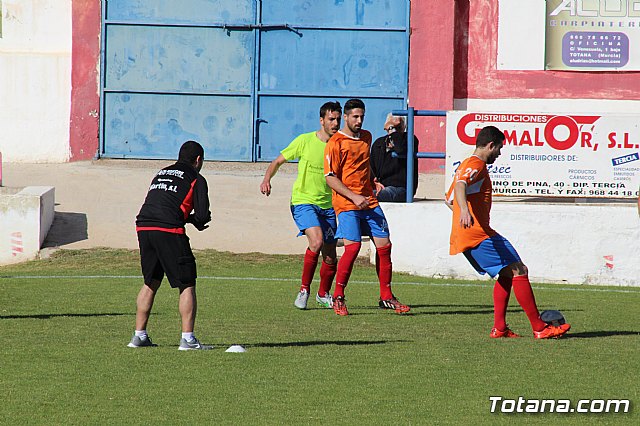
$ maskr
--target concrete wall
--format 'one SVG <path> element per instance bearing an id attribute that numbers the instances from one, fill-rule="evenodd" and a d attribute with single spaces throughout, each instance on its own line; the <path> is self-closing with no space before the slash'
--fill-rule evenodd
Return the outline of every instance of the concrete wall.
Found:
<path id="1" fill-rule="evenodd" d="M 412 0 L 409 90 L 409 103 L 417 109 L 429 109 L 491 111 L 555 111 L 600 113 L 637 111 L 640 106 L 640 72 L 573 72 L 544 70 L 545 2 L 538 0 L 486 0 L 420 1 Z M 444 120 L 437 118 L 416 118 L 416 134 L 421 140 L 420 151 L 445 151 Z M 437 160 L 420 160 L 419 171 L 436 171 L 442 169 L 444 162 Z"/>
<path id="2" fill-rule="evenodd" d="M 491 215 L 492 227 L 512 243 L 529 269 L 529 275 L 532 281 L 539 282 L 625 286 L 640 286 L 640 220 L 635 204 L 593 204 L 498 202 L 494 199 Z M 426 201 L 409 204 L 382 203 L 382 207 L 389 223 L 393 245 L 392 256 L 394 271 L 402 271 L 428 277 L 449 277 L 459 279 L 476 279 L 480 277 L 462 254 L 449 256 L 449 237 L 451 226 L 451 211 L 441 201 Z"/>
<path id="3" fill-rule="evenodd" d="M 71 99 L 71 0 L 2 0 L 2 35 L 0 39 L 0 119 L 0 148 L 5 162 L 61 162 L 69 160 L 69 115 Z"/>
<path id="4" fill-rule="evenodd" d="M 0 264 L 16 263 L 36 258 L 50 228 L 53 222 L 55 207 L 55 189 L 51 187 L 35 187 L 15 188 L 0 187 Z"/>
<path id="5" fill-rule="evenodd" d="M 453 110 L 454 88 L 454 43 L 457 2 L 447 1 L 421 1 L 411 0 L 411 25 L 409 71 L 409 104 L 417 109 L 440 110 Z M 446 137 L 445 117 L 417 117 L 415 121 L 415 133 L 420 141 L 419 150 L 423 152 L 444 152 Z M 444 171 L 444 160 L 419 160 L 419 171 L 423 172 Z"/>
<path id="6" fill-rule="evenodd" d="M 571 103 L 565 104 L 568 100 L 584 100 L 584 107 L 594 112 L 601 112 L 601 104 L 619 101 L 640 101 L 640 72 L 576 72 L 535 70 L 535 64 L 544 59 L 539 56 L 545 52 L 536 42 L 544 43 L 544 38 L 539 31 L 534 32 L 530 28 L 533 22 L 537 22 L 544 31 L 544 2 L 532 0 L 462 0 L 456 3 L 461 6 L 457 12 L 456 30 L 460 35 L 469 35 L 456 40 L 456 55 L 460 57 L 460 66 L 455 68 L 455 83 L 454 96 L 458 102 L 457 107 L 463 107 L 462 101 L 469 100 L 468 109 L 476 109 L 475 101 L 484 100 L 483 109 L 501 112 L 515 104 L 530 110 L 534 107 L 528 103 L 542 103 L 549 110 L 573 112 Z M 508 39 L 513 31 L 517 32 L 514 39 Z M 615 107 L 607 106 L 607 112 Z M 503 34 L 499 43 L 499 33 Z"/>
<path id="7" fill-rule="evenodd" d="M 627 112 L 640 107 L 640 81 L 638 72 L 569 72 L 541 70 L 544 39 L 544 2 L 537 0 L 485 0 L 423 1 L 411 0 L 411 34 L 409 68 L 409 103 L 417 109 L 508 111 L 541 111 L 545 109 L 572 112 Z M 100 37 L 101 0 L 2 0 L 3 18 L 0 40 L 0 67 L 3 79 L 0 83 L 0 126 L 6 130 L 0 137 L 0 148 L 7 162 L 55 162 L 93 158 L 98 148 Z M 416 121 L 416 135 L 421 139 L 420 151 L 445 151 L 445 124 L 443 118 L 419 117 Z M 444 171 L 444 160 L 420 160 L 419 171 Z"/>

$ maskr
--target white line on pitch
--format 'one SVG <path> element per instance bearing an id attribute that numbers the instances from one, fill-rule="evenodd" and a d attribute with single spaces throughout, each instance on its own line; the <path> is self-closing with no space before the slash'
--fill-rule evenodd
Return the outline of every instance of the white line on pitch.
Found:
<path id="1" fill-rule="evenodd" d="M 25 276 L 0 276 L 0 279 L 99 279 L 138 279 L 142 280 L 142 276 L 126 275 L 76 275 L 72 276 L 56 275 L 49 276 L 41 275 Z M 564 291 L 587 292 L 621 293 L 636 294 L 640 294 L 640 290 L 603 288 L 559 287 L 550 284 L 545 287 L 533 286 L 533 288 L 540 290 L 551 290 Z M 299 278 L 278 278 L 244 277 L 214 276 L 199 276 L 198 279 L 246 281 L 262 281 L 267 282 L 274 281 L 295 282 L 299 281 Z M 491 284 L 488 280 L 486 284 L 458 283 L 432 283 L 404 281 L 394 281 L 392 285 L 411 285 L 422 286 L 445 287 L 486 287 Z M 378 284 L 378 281 L 365 281 L 351 280 L 350 283 L 369 284 Z"/>

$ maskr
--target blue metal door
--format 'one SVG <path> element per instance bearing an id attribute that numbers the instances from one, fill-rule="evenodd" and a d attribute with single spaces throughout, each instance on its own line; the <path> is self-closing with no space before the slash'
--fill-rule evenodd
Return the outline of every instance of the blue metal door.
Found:
<path id="1" fill-rule="evenodd" d="M 184 140 L 193 139 L 203 144 L 207 159 L 237 161 L 270 161 L 298 134 L 318 128 L 318 112 L 320 105 L 328 100 L 344 101 L 352 97 L 362 98 L 367 106 L 365 126 L 376 135 L 382 126 L 386 112 L 405 107 L 408 81 L 408 0 L 192 0 L 185 2 L 162 0 L 108 0 L 103 3 L 103 26 L 101 156 L 115 158 L 174 158 Z"/>
<path id="2" fill-rule="evenodd" d="M 256 94 L 259 118 L 259 136 L 256 147 L 257 160 L 272 160 L 298 134 L 319 128 L 319 108 L 325 101 L 338 100 L 343 105 L 346 100 L 354 97 L 361 98 L 366 103 L 366 116 L 364 128 L 370 129 L 374 136 L 381 133 L 386 116 L 392 109 L 405 107 L 408 83 L 408 0 L 293 0 L 289 1 L 266 1 L 262 2 L 261 19 L 263 26 L 258 36 L 260 44 L 259 80 Z M 277 26 L 283 23 L 288 25 L 284 28 Z"/>
<path id="3" fill-rule="evenodd" d="M 175 158 L 181 144 L 188 139 L 196 140 L 204 146 L 207 159 L 222 160 L 251 161 L 253 157 L 253 101 L 255 36 L 251 30 L 233 31 L 225 28 L 231 25 L 241 26 L 254 23 L 256 9 L 255 0 L 191 0 L 187 2 L 160 0 L 111 0 L 104 2 L 102 96 L 103 107 L 102 122 L 102 155 L 115 158 Z"/>

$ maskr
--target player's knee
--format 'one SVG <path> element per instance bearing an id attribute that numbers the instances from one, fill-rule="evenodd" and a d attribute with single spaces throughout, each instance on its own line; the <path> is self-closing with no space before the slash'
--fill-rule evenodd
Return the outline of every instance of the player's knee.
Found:
<path id="1" fill-rule="evenodd" d="M 325 255 L 323 258 L 323 262 L 329 265 L 332 265 L 337 263 L 337 256 L 335 255 Z"/>
<path id="2" fill-rule="evenodd" d="M 188 292 L 186 293 L 195 293 L 195 282 L 191 282 L 193 283 L 182 283 L 178 288 L 181 295 L 186 291 Z"/>
<path id="3" fill-rule="evenodd" d="M 153 279 L 151 279 L 149 283 L 145 283 L 145 287 L 146 287 L 150 290 L 155 293 L 159 288 L 161 284 L 161 280 Z"/>
<path id="4" fill-rule="evenodd" d="M 320 238 L 319 240 L 313 239 L 309 239 L 309 241 L 308 248 L 315 253 L 319 253 L 322 247 L 322 241 Z"/>

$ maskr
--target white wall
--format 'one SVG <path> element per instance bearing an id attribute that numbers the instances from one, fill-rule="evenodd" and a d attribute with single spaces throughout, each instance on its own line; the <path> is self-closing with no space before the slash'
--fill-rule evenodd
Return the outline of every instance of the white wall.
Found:
<path id="1" fill-rule="evenodd" d="M 545 36 L 546 2 L 539 0 L 499 0 L 498 23 L 498 37 L 497 70 L 543 70 L 545 66 Z"/>
<path id="2" fill-rule="evenodd" d="M 71 43 L 72 37 L 71 0 L 2 0 L 2 34 L 0 41 L 0 145 L 4 162 L 65 162 L 70 158 L 69 139 L 69 128 L 71 93 Z"/>
<path id="3" fill-rule="evenodd" d="M 36 258 L 53 221 L 55 212 L 55 189 L 51 187 L 39 187 L 14 188 L 0 187 L 0 265 L 20 262 Z"/>
<path id="4" fill-rule="evenodd" d="M 529 275 L 532 282 L 543 282 L 624 286 L 640 286 L 640 220 L 635 203 L 617 204 L 531 203 L 511 201 L 502 203 L 495 198 L 491 213 L 492 227 L 512 243 L 529 269 Z M 449 256 L 449 237 L 451 226 L 451 213 L 444 203 L 439 201 L 427 201 L 408 204 L 383 203 L 382 207 L 388 220 L 393 244 L 392 257 L 394 270 L 430 277 L 450 277 L 458 279 L 477 279 L 481 277 L 469 264 L 462 254 Z"/>

